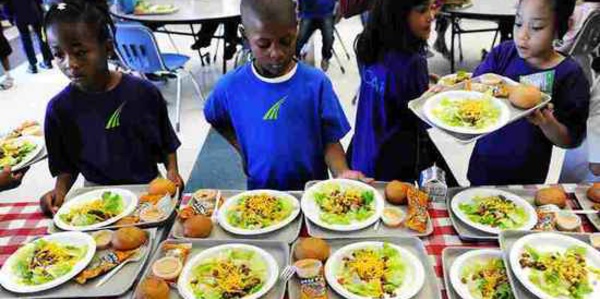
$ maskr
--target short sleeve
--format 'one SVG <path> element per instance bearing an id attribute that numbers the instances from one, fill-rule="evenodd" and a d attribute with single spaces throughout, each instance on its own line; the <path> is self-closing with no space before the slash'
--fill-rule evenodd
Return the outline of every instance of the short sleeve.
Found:
<path id="1" fill-rule="evenodd" d="M 560 86 L 556 86 L 552 101 L 555 106 L 554 115 L 559 122 L 566 126 L 572 141 L 571 146 L 575 147 L 581 143 L 585 137 L 586 133 L 586 124 L 588 119 L 590 98 L 589 88 L 589 84 L 580 69 L 579 72 L 574 72 L 567 75 L 563 81 L 559 82 Z"/>
<path id="2" fill-rule="evenodd" d="M 65 128 L 64 121 L 59 116 L 53 101 L 51 101 L 47 107 L 44 125 L 44 131 L 46 147 L 48 155 L 48 159 L 49 169 L 52 176 L 55 177 L 62 173 L 69 173 L 75 175 L 79 173 L 79 170 L 73 160 L 73 155 L 69 155 L 69 151 L 67 147 L 68 132 L 70 131 Z"/>
<path id="3" fill-rule="evenodd" d="M 209 122 L 212 126 L 217 127 L 230 126 L 231 124 L 229 113 L 227 109 L 227 94 L 226 89 L 223 82 L 219 82 L 210 95 L 205 105 L 204 110 L 204 114 L 207 122 Z"/>
<path id="4" fill-rule="evenodd" d="M 175 152 L 180 147 L 181 143 L 176 134 L 168 115 L 167 105 L 161 93 L 158 89 L 155 89 L 153 93 L 156 100 L 158 115 L 157 114 L 160 134 L 159 138 L 160 140 L 160 144 L 163 155 L 167 155 Z"/>
<path id="5" fill-rule="evenodd" d="M 587 130 L 589 161 L 591 163 L 600 163 L 600 80 L 598 80 L 592 92 L 590 103 L 590 107 L 589 116 L 587 124 Z"/>
<path id="6" fill-rule="evenodd" d="M 321 87 L 321 108 L 322 132 L 325 144 L 333 143 L 337 142 L 345 136 L 350 130 L 350 126 L 337 96 L 329 79 L 324 78 Z"/>

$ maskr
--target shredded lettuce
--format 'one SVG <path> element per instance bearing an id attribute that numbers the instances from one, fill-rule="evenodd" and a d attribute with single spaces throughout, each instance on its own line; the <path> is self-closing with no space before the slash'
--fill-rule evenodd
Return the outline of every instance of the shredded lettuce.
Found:
<path id="1" fill-rule="evenodd" d="M 321 210 L 320 219 L 324 222 L 329 224 L 348 225 L 354 222 L 361 222 L 366 220 L 375 214 L 375 194 L 370 190 L 364 190 L 354 187 L 343 187 L 337 184 L 325 184 L 319 191 L 314 193 L 314 200 Z"/>
<path id="2" fill-rule="evenodd" d="M 433 109 L 432 114 L 448 126 L 477 129 L 484 129 L 493 125 L 498 122 L 501 112 L 500 108 L 495 105 L 490 94 L 486 94 L 481 98 L 472 98 L 456 99 L 444 98 L 440 101 L 438 106 Z"/>

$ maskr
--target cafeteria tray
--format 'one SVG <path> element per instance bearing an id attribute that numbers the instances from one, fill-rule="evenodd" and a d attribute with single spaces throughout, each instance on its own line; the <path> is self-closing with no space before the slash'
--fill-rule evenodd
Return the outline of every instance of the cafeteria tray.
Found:
<path id="1" fill-rule="evenodd" d="M 331 249 L 331 255 L 338 250 L 347 245 L 359 242 L 368 241 L 373 241 L 388 242 L 399 246 L 415 255 L 424 266 L 425 276 L 425 281 L 422 289 L 411 299 L 441 299 L 441 293 L 439 284 L 425 248 L 421 240 L 415 237 L 391 237 L 389 238 L 372 238 L 367 240 L 347 239 L 336 239 L 327 241 Z M 288 297 L 296 299 L 300 297 L 300 288 L 299 281 L 295 275 L 288 282 Z M 340 299 L 344 297 L 337 294 L 329 285 L 327 289 L 329 299 Z M 292 246 L 292 263 L 296 261 L 293 252 L 299 241 L 296 241 Z"/>
<path id="2" fill-rule="evenodd" d="M 588 199 L 586 194 L 589 187 L 591 187 L 591 184 L 583 184 L 581 185 L 577 185 L 575 189 L 575 197 L 581 208 L 585 210 L 592 210 L 595 203 Z M 596 229 L 600 231 L 600 214 L 585 214 L 591 223 Z"/>
<path id="3" fill-rule="evenodd" d="M 200 239 L 188 238 L 183 235 L 183 222 L 176 220 L 171 230 L 171 237 L 178 239 L 201 240 L 238 240 L 242 239 L 247 240 L 265 240 L 280 241 L 289 244 L 293 243 L 299 236 L 302 225 L 302 213 L 298 213 L 300 214 L 290 223 L 284 227 L 275 231 L 258 235 L 239 235 L 231 233 L 225 230 L 219 225 L 217 220 L 214 221 L 211 233 L 206 239 Z M 222 201 L 243 192 L 242 190 L 221 190 Z M 298 199 L 298 208 L 300 208 L 300 202 L 303 192 L 299 191 L 294 191 L 290 192 L 286 192 Z"/>
<path id="4" fill-rule="evenodd" d="M 516 299 L 537 299 L 537 297 L 525 288 L 514 274 L 510 265 L 510 251 L 515 242 L 519 239 L 530 234 L 537 233 L 530 231 L 524 231 L 509 230 L 501 232 L 499 240 L 500 246 L 503 252 L 503 258 L 505 265 L 509 270 L 507 272 L 508 276 L 514 295 Z M 590 234 L 580 233 L 569 233 L 555 232 L 555 233 L 569 236 L 591 245 L 589 238 Z"/>
<path id="5" fill-rule="evenodd" d="M 66 283 L 51 289 L 39 292 L 19 294 L 11 292 L 0 286 L 0 298 L 6 299 L 11 298 L 29 298 L 33 299 L 52 298 L 87 298 L 110 297 L 115 297 L 124 295 L 132 288 L 138 277 L 144 268 L 156 244 L 157 236 L 157 228 L 146 229 L 149 235 L 149 240 L 146 246 L 150 246 L 143 258 L 138 262 L 128 263 L 111 278 L 105 283 L 99 287 L 95 286 L 98 282 L 105 274 L 87 281 L 83 286 L 71 280 Z"/>
<path id="6" fill-rule="evenodd" d="M 148 187 L 148 183 L 143 185 L 131 185 L 99 186 L 75 188 L 69 191 L 65 198 L 65 202 L 66 202 L 82 194 L 99 189 L 104 189 L 117 188 L 131 191 L 139 199 L 141 195 L 147 193 Z M 147 228 L 163 226 L 165 225 L 174 217 L 180 196 L 179 195 L 179 189 L 172 199 L 172 203 L 170 207 L 167 211 L 167 217 L 157 221 L 147 222 L 141 222 L 133 224 L 123 225 L 112 224 L 101 228 L 91 230 L 91 231 L 96 230 L 117 228 L 134 226 L 142 228 Z M 53 233 L 62 232 L 63 230 L 59 228 L 53 222 L 48 225 L 48 233 Z"/>
<path id="7" fill-rule="evenodd" d="M 455 195 L 469 188 L 460 187 L 448 188 L 446 202 L 450 220 L 461 240 L 466 241 L 471 241 L 475 242 L 482 241 L 498 241 L 498 235 L 491 234 L 477 229 L 466 224 L 457 217 L 451 207 L 451 202 Z M 535 195 L 538 189 L 530 187 L 517 186 L 509 187 L 511 186 L 495 187 L 489 186 L 483 188 L 499 190 L 512 193 L 522 198 L 536 208 L 534 201 Z M 572 209 L 570 205 L 568 205 L 563 209 L 567 210 Z M 473 188 L 479 188 L 478 186 Z"/>
<path id="8" fill-rule="evenodd" d="M 290 264 L 290 253 L 289 246 L 286 242 L 255 240 L 239 240 L 235 242 L 231 240 L 195 240 L 169 239 L 162 242 L 150 260 L 149 264 L 142 277 L 148 277 L 151 273 L 152 264 L 158 259 L 163 257 L 164 253 L 161 248 L 164 243 L 178 244 L 185 243 L 191 243 L 192 247 L 191 251 L 187 258 L 188 262 L 196 255 L 205 250 L 216 246 L 237 243 L 252 245 L 261 248 L 273 256 L 279 267 L 279 273 L 281 273 L 286 266 Z M 268 293 L 261 297 L 261 299 L 283 299 L 286 292 L 286 285 L 278 279 L 275 285 Z M 170 287 L 170 299 L 183 298 L 179 294 L 176 287 Z M 136 298 L 137 290 L 135 290 L 132 298 Z"/>
<path id="9" fill-rule="evenodd" d="M 429 91 L 419 97 L 409 102 L 408 107 L 423 121 L 461 143 L 471 143 L 493 132 L 481 134 L 467 134 L 454 132 L 440 128 L 431 122 L 426 116 L 423 108 L 428 99 L 437 94 Z M 513 106 L 507 99 L 499 98 L 502 101 L 508 106 L 510 114 L 510 118 L 506 125 L 521 119 L 532 113 L 534 111 L 548 104 L 551 100 L 552 97 L 542 92 L 542 101 L 534 107 L 527 110 L 520 109 Z M 450 87 L 442 87 L 442 91 L 459 90 L 464 90 L 466 82 L 462 82 Z M 517 83 L 509 78 L 502 77 L 508 85 L 516 85 Z M 479 77 L 472 78 L 472 82 L 480 82 Z"/>
<path id="10" fill-rule="evenodd" d="M 460 295 L 457 293 L 452 285 L 450 277 L 450 271 L 453 264 L 457 258 L 463 254 L 473 250 L 492 249 L 498 249 L 500 248 L 486 247 L 446 247 L 442 252 L 442 260 L 444 280 L 445 288 L 448 299 L 461 299 Z"/>
<path id="11" fill-rule="evenodd" d="M 335 231 L 323 228 L 315 224 L 306 217 L 304 217 L 306 223 L 307 231 L 310 236 L 325 239 L 360 238 L 367 238 L 390 237 L 404 236 L 423 237 L 430 235 L 433 231 L 433 225 L 432 218 L 429 219 L 425 232 L 421 233 L 414 231 L 403 226 L 394 228 L 391 228 L 385 225 L 379 220 L 373 224 L 365 228 L 349 232 L 347 231 Z M 392 206 L 400 208 L 407 216 L 408 207 L 392 205 L 385 200 L 385 190 L 386 182 L 374 182 L 373 187 L 384 197 L 385 207 L 390 207 Z M 318 182 L 319 181 L 311 181 L 306 184 L 306 190 Z"/>

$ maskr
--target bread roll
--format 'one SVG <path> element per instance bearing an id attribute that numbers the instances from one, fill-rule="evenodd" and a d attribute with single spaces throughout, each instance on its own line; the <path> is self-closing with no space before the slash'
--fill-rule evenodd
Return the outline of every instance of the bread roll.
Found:
<path id="1" fill-rule="evenodd" d="M 112 241 L 111 243 L 113 248 L 120 251 L 126 251 L 135 249 L 139 247 L 145 243 L 147 239 L 146 231 L 136 227 L 125 227 L 117 230 L 113 235 Z"/>
<path id="2" fill-rule="evenodd" d="M 535 204 L 539 206 L 548 204 L 552 204 L 556 205 L 561 209 L 566 207 L 566 203 L 567 197 L 566 193 L 562 190 L 558 188 L 554 187 L 551 187 L 538 190 L 535 196 Z"/>

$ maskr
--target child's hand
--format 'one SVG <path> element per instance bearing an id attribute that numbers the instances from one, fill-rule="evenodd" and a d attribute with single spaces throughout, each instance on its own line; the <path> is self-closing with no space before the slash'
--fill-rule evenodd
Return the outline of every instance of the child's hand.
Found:
<path id="1" fill-rule="evenodd" d="M 368 184 L 370 184 L 374 182 L 374 178 L 367 178 L 362 172 L 353 170 L 346 170 L 341 173 L 336 177 L 338 178 L 356 180 L 364 182 Z"/>
<path id="2" fill-rule="evenodd" d="M 0 191 L 5 190 L 7 190 L 15 188 L 20 185 L 24 175 L 27 172 L 28 168 L 23 169 L 18 171 L 14 173 L 12 172 L 10 167 L 5 167 L 0 174 Z"/>
<path id="3" fill-rule="evenodd" d="M 551 123 L 553 123 L 557 122 L 556 118 L 554 116 L 553 111 L 554 113 L 554 108 L 552 103 L 551 103 L 547 105 L 549 106 L 539 109 L 535 110 L 533 113 L 528 116 L 527 117 L 528 121 L 537 126 L 542 127 Z"/>
<path id="4" fill-rule="evenodd" d="M 40 199 L 40 207 L 42 211 L 46 216 L 51 217 L 55 214 L 62 205 L 64 201 L 64 195 L 62 196 L 58 195 L 58 191 L 57 193 L 54 189 L 44 194 Z"/>
<path id="5" fill-rule="evenodd" d="M 167 179 L 168 179 L 174 183 L 175 183 L 179 190 L 180 190 L 180 194 L 181 194 L 184 188 L 184 183 L 182 178 L 177 170 L 171 170 L 167 171 Z"/>

